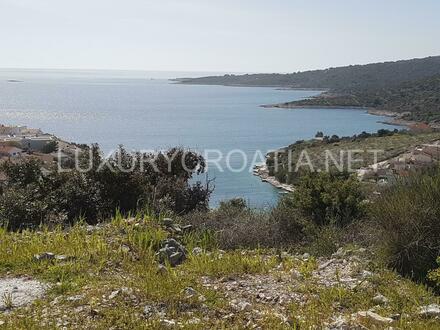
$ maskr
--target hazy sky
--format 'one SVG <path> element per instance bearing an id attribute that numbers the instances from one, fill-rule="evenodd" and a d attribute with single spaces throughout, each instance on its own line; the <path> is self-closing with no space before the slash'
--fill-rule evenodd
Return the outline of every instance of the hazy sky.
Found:
<path id="1" fill-rule="evenodd" d="M 0 68 L 59 68 L 212 71 L 251 72 L 286 72 L 342 65 L 440 55 L 440 0 L 302 0 L 126 0 L 0 0 Z"/>

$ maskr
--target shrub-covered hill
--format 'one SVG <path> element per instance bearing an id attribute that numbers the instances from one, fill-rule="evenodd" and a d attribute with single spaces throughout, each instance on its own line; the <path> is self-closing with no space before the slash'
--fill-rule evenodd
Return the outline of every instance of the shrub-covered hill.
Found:
<path id="1" fill-rule="evenodd" d="M 298 163 L 309 164 L 304 159 L 303 151 L 306 151 L 314 171 L 323 171 L 327 170 L 327 163 L 330 171 L 335 169 L 335 164 L 342 165 L 344 170 L 348 170 L 349 164 L 348 159 L 349 155 L 349 151 L 357 150 L 357 154 L 351 156 L 360 159 L 363 161 L 352 162 L 350 168 L 354 170 L 374 164 L 375 161 L 379 162 L 393 158 L 418 145 L 432 142 L 440 139 L 440 132 L 418 132 L 398 131 L 380 130 L 375 134 L 363 133 L 349 137 L 343 137 L 333 136 L 331 137 L 323 136 L 321 140 L 316 140 L 298 141 L 281 150 L 269 153 L 266 162 L 270 175 L 276 177 L 279 182 L 291 184 L 296 184 L 302 175 L 309 170 L 309 166 L 296 167 Z M 329 161 L 329 154 L 333 156 L 336 161 Z M 376 150 L 377 154 L 369 151 Z M 277 165 L 275 172 L 275 164 Z"/>
<path id="2" fill-rule="evenodd" d="M 207 84 L 245 86 L 273 86 L 291 88 L 326 89 L 329 91 L 317 97 L 305 100 L 276 105 L 277 107 L 330 106 L 338 107 L 345 106 L 365 107 L 402 113 L 409 112 L 404 118 L 419 121 L 434 122 L 440 120 L 440 56 L 401 61 L 358 65 L 286 74 L 263 74 L 215 76 L 190 79 L 180 79 L 180 83 L 191 84 Z"/>
<path id="3" fill-rule="evenodd" d="M 402 113 L 404 118 L 410 120 L 430 122 L 436 122 L 440 121 L 440 75 L 419 80 L 402 83 L 396 86 L 381 88 L 369 88 L 342 93 L 326 93 L 316 97 L 300 101 L 292 102 L 288 102 L 278 106 L 282 107 L 315 106 L 319 107 L 338 106 L 343 106 L 364 107 Z"/>
<path id="4" fill-rule="evenodd" d="M 405 60 L 393 62 L 376 63 L 364 65 L 353 65 L 322 70 L 317 70 L 285 74 L 255 74 L 214 76 L 197 78 L 178 79 L 181 83 L 190 84 L 202 84 L 248 86 L 271 86 L 297 88 L 321 88 L 341 91 L 371 88 L 385 87 L 405 82 L 429 77 L 440 73 L 440 56 L 436 56 L 419 59 Z"/>

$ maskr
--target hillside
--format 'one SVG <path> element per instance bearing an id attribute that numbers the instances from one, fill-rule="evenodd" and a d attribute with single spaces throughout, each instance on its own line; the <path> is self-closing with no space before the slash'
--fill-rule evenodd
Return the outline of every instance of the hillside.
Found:
<path id="1" fill-rule="evenodd" d="M 297 162 L 300 162 L 302 151 L 306 151 L 314 170 L 319 171 L 326 171 L 327 154 L 331 154 L 337 162 L 343 165 L 346 171 L 348 168 L 348 151 L 353 150 L 364 150 L 365 152 L 359 152 L 352 158 L 361 159 L 362 161 L 352 163 L 350 167 L 354 170 L 380 162 L 387 160 L 402 154 L 406 151 L 417 146 L 435 141 L 440 140 L 440 132 L 434 132 L 412 133 L 406 131 L 398 132 L 393 132 L 384 130 L 374 134 L 363 133 L 359 135 L 340 138 L 335 136 L 331 137 L 326 137 L 322 140 L 317 140 L 299 141 L 283 149 L 276 152 L 272 152 L 268 154 L 267 164 L 270 176 L 275 176 L 280 183 L 297 184 L 307 167 L 303 167 L 295 172 Z M 330 170 L 335 170 L 335 163 L 330 161 Z M 377 150 L 377 160 L 374 154 L 368 150 Z M 278 171 L 274 170 L 274 163 L 278 164 Z"/>
<path id="2" fill-rule="evenodd" d="M 440 121 L 440 75 L 419 80 L 402 83 L 396 86 L 385 88 L 371 88 L 344 93 L 324 93 L 317 97 L 294 102 L 287 102 L 275 106 L 284 108 L 307 106 L 327 107 L 332 106 L 343 106 L 364 107 L 401 113 L 404 119 L 417 121 L 436 122 Z"/>
<path id="3" fill-rule="evenodd" d="M 299 88 L 318 88 L 344 91 L 394 85 L 408 81 L 420 79 L 440 74 L 440 56 L 435 56 L 419 59 L 405 60 L 393 62 L 378 63 L 363 65 L 353 65 L 322 70 L 317 70 L 285 74 L 257 74 L 235 75 L 214 76 L 198 78 L 190 78 L 178 79 L 179 83 L 190 84 L 202 84 L 219 85 L 242 86 L 269 86 Z"/>
<path id="4" fill-rule="evenodd" d="M 179 243 L 173 239 L 165 239 L 174 236 L 162 222 L 149 217 L 124 220 L 119 217 L 102 226 L 76 226 L 67 231 L 53 231 L 10 233 L 0 230 L 0 293 L 4 294 L 0 306 L 0 325 L 6 329 L 53 329 L 57 328 L 82 329 L 242 329 L 246 328 L 279 329 L 326 327 L 333 329 L 362 328 L 389 329 L 390 325 L 408 329 L 425 329 L 435 327 L 438 323 L 431 311 L 438 299 L 422 286 L 400 277 L 391 271 L 377 268 L 370 260 L 371 254 L 364 249 L 354 248 L 340 249 L 329 258 L 316 258 L 306 254 L 299 255 L 285 252 L 279 257 L 270 250 L 253 250 L 223 251 L 208 245 L 206 238 L 198 240 L 196 235 L 187 234 L 175 238 L 190 248 L 183 263 L 176 267 L 158 264 L 154 252 L 163 241 Z"/>

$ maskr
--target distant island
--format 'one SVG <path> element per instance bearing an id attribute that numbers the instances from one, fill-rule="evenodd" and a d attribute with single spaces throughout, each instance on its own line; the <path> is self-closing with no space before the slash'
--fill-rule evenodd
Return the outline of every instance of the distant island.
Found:
<path id="1" fill-rule="evenodd" d="M 282 103 L 268 106 L 283 108 L 312 107 L 361 107 L 375 110 L 382 114 L 395 115 L 404 120 L 426 122 L 437 126 L 440 121 L 440 55 L 421 59 L 417 59 L 361 65 L 353 65 L 342 67 L 286 74 L 259 74 L 231 75 L 176 79 L 175 81 L 184 84 L 205 84 L 212 85 L 272 87 L 296 89 L 324 89 L 323 93 L 316 97 L 298 101 Z"/>

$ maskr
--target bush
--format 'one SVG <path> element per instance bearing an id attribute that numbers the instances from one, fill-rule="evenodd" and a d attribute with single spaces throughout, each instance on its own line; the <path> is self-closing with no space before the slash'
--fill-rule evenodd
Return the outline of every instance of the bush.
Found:
<path id="1" fill-rule="evenodd" d="M 235 198 L 225 201 L 221 201 L 220 204 L 219 209 L 225 211 L 231 210 L 234 211 L 240 212 L 246 209 L 247 207 L 247 205 L 246 201 L 242 198 Z"/>
<path id="2" fill-rule="evenodd" d="M 41 194 L 35 193 L 38 190 L 33 186 L 29 186 L 25 188 L 18 187 L 12 190 L 7 190 L 2 196 L 0 200 L 0 225 L 13 230 L 17 230 L 27 228 L 35 228 L 40 225 L 43 221 L 47 221 L 46 223 L 53 219 L 53 218 L 46 202 Z"/>
<path id="3" fill-rule="evenodd" d="M 308 251 L 312 254 L 316 256 L 324 256 L 328 257 L 334 253 L 343 244 L 344 240 L 344 229 L 332 225 L 324 226 L 316 226 L 311 224 L 305 228 L 307 238 L 307 242 Z"/>
<path id="4" fill-rule="evenodd" d="M 110 216 L 118 209 L 124 214 L 144 209 L 158 213 L 165 211 L 183 214 L 196 210 L 207 210 L 211 190 L 209 182 L 204 186 L 199 182 L 190 185 L 193 174 L 203 172 L 205 168 L 204 159 L 196 153 L 179 148 L 175 148 L 159 154 L 129 154 L 122 146 L 110 159 L 103 159 L 98 146 L 94 145 L 82 154 L 80 161 L 81 169 L 90 169 L 86 171 L 73 170 L 63 173 L 52 171 L 52 173 L 43 175 L 41 164 L 33 160 L 26 160 L 20 163 L 6 162 L 1 168 L 8 178 L 0 196 L 0 221 L 11 229 L 19 229 L 27 227 L 34 227 L 42 223 L 47 223 L 56 216 L 63 222 L 71 224 L 82 217 L 90 224 Z M 169 165 L 166 159 L 170 159 Z"/>
<path id="5" fill-rule="evenodd" d="M 424 280 L 429 270 L 433 269 L 436 264 L 436 259 L 440 254 L 440 203 L 440 171 L 436 169 L 434 173 L 417 174 L 407 180 L 400 182 L 372 205 L 370 210 L 373 232 L 376 236 L 376 242 L 386 261 L 390 266 L 402 274 L 420 280 Z"/>
<path id="6" fill-rule="evenodd" d="M 292 196 L 294 206 L 305 216 L 310 217 L 315 224 L 319 226 L 333 224 L 337 226 L 345 226 L 360 218 L 364 212 L 363 202 L 364 198 L 360 184 L 356 177 L 345 174 L 335 174 L 324 172 L 320 173 L 312 173 L 305 175 L 301 178 L 298 186 Z"/>
<path id="7" fill-rule="evenodd" d="M 277 206 L 272 210 L 270 215 L 273 222 L 277 224 L 278 235 L 283 242 L 296 243 L 300 242 L 305 238 L 306 234 L 305 229 L 309 224 L 310 220 L 306 219 L 303 215 L 302 217 L 301 214 L 295 205 L 293 199 L 288 196 L 283 198 L 279 201 Z"/>
<path id="8" fill-rule="evenodd" d="M 313 224 L 299 213 L 291 203 L 291 199 L 282 199 L 275 208 L 268 210 L 258 210 L 247 207 L 245 201 L 241 199 L 233 199 L 228 201 L 223 201 L 218 208 L 207 212 L 195 212 L 182 217 L 181 222 L 192 224 L 198 232 L 205 232 L 214 233 L 217 241 L 220 248 L 227 249 L 247 248 L 250 249 L 261 247 L 268 248 L 275 248 L 290 247 L 293 245 L 301 244 L 307 241 L 305 228 Z"/>
<path id="9" fill-rule="evenodd" d="M 428 279 L 433 286 L 439 291 L 440 291 L 440 267 L 429 272 L 428 277 Z M 440 266 L 440 256 L 439 258 L 438 256 L 437 261 L 438 266 Z"/>
<path id="10" fill-rule="evenodd" d="M 231 200 L 222 202 L 219 207 L 208 212 L 193 212 L 184 216 L 181 220 L 182 222 L 192 224 L 198 232 L 205 232 L 214 233 L 218 246 L 223 249 L 253 248 L 264 247 L 268 248 L 281 246 L 284 242 L 280 236 L 279 224 L 277 219 L 271 216 L 270 212 L 263 210 L 253 210 L 246 206 L 244 200 L 240 199 L 233 199 Z"/>

